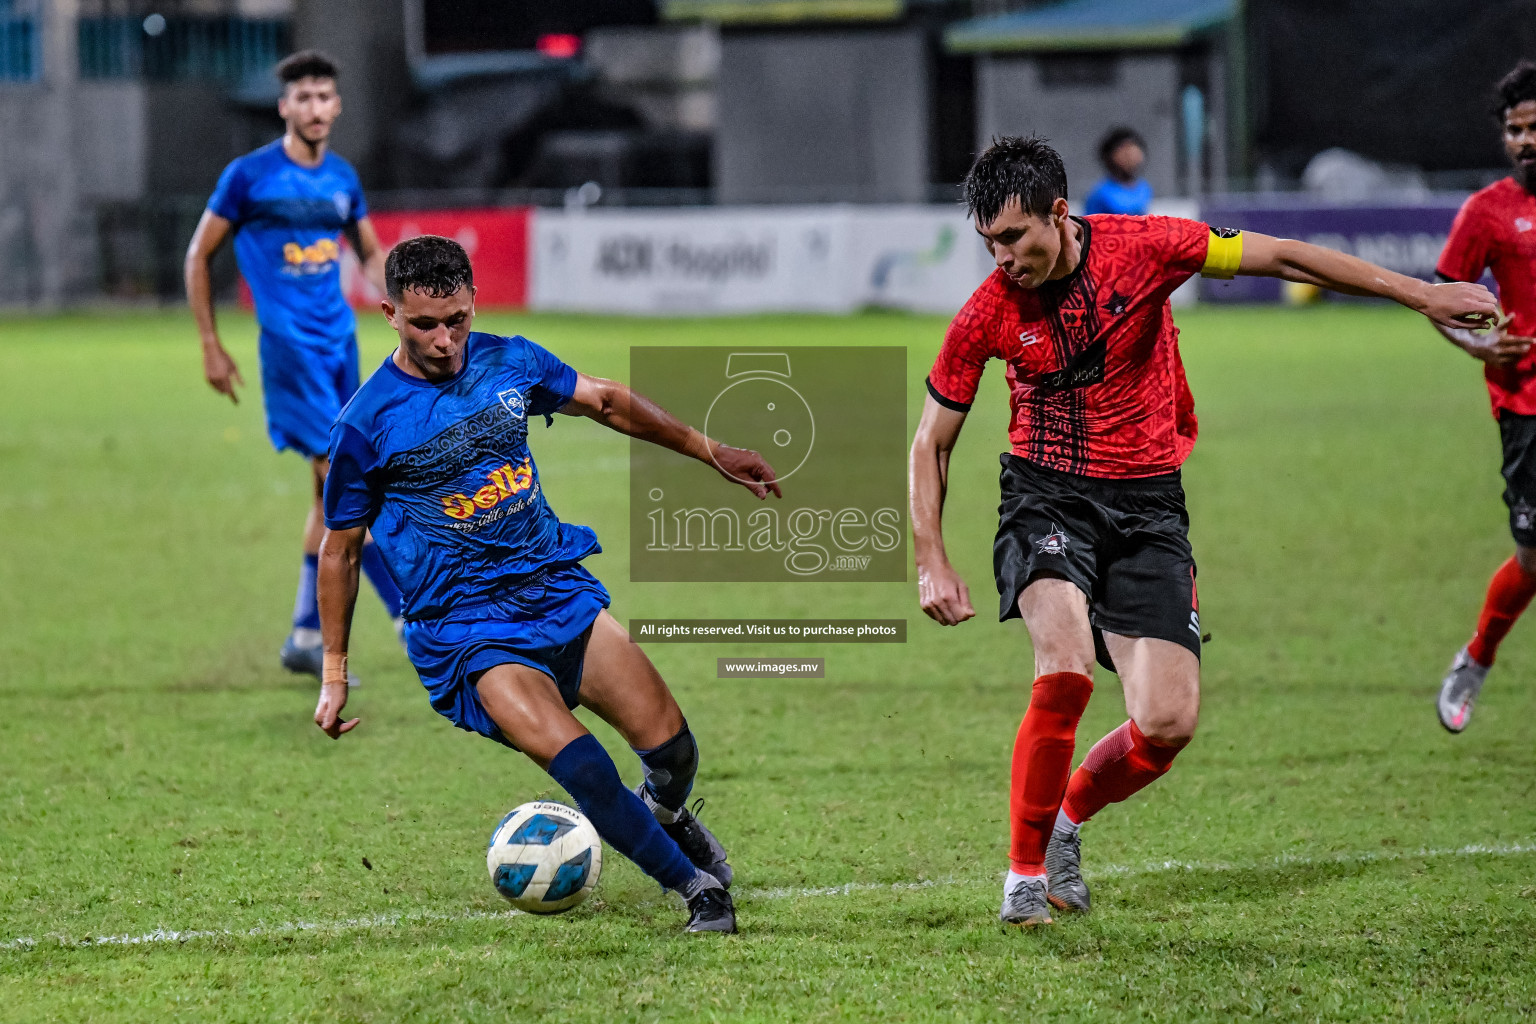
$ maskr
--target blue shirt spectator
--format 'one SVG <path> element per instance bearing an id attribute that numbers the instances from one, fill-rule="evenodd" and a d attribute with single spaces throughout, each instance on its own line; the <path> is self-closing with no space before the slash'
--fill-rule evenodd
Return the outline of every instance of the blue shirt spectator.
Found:
<path id="1" fill-rule="evenodd" d="M 1092 214 L 1144 215 L 1148 213 L 1153 196 L 1151 185 L 1139 176 L 1145 161 L 1145 144 L 1139 134 L 1130 128 L 1120 127 L 1109 132 L 1099 144 L 1099 157 L 1108 175 L 1086 195 L 1084 202 L 1084 213 Z"/>

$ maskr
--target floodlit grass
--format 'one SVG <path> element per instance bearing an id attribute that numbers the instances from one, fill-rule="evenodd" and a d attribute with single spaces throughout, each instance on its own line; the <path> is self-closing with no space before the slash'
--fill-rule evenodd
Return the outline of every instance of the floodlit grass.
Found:
<path id="1" fill-rule="evenodd" d="M 742 935 L 683 937 L 681 907 L 615 854 L 594 900 L 561 918 L 508 917 L 484 875 L 483 840 L 510 805 L 560 791 L 527 761 L 438 719 L 366 590 L 354 642 L 359 730 L 333 743 L 310 724 L 315 687 L 276 666 L 292 600 L 307 470 L 267 447 L 255 388 L 234 408 L 202 384 L 191 324 L 175 314 L 0 320 L 0 1020 L 1146 1020 L 1524 1020 L 1536 1015 L 1536 776 L 1531 749 L 1536 651 L 1529 625 L 1515 629 L 1468 734 L 1450 738 L 1436 725 L 1431 701 L 1441 670 L 1470 631 L 1487 577 L 1510 548 L 1499 492 L 1497 439 L 1475 367 L 1411 315 L 1388 308 L 1197 311 L 1180 317 L 1204 436 L 1186 469 L 1207 647 L 1202 732 L 1167 778 L 1084 829 L 1095 913 L 1028 934 L 998 925 L 1009 751 L 1028 692 L 1031 656 L 1020 625 L 991 622 L 990 549 L 1006 403 L 1000 366 L 990 372 L 952 467 L 947 537 L 983 616 L 951 631 L 922 619 L 912 584 L 640 585 L 627 583 L 626 441 L 583 420 L 533 428 L 533 445 L 554 508 L 597 529 L 607 552 L 588 563 L 611 587 L 618 617 L 804 616 L 908 617 L 907 645 L 652 647 L 702 743 L 705 817 L 733 850 Z M 892 315 L 678 322 L 487 314 L 480 327 L 527 333 L 589 373 L 624 376 L 629 344 L 907 344 L 914 418 L 942 320 Z M 716 681 L 720 654 L 824 655 L 826 680 Z M 1124 718 L 1115 677 L 1101 674 L 1078 751 Z M 227 315 L 226 332 L 249 380 L 257 380 L 252 322 Z M 378 364 L 390 341 L 371 317 L 363 334 L 365 367 Z M 593 724 L 631 782 L 639 766 L 611 731 Z M 158 932 L 155 942 L 91 943 Z"/>

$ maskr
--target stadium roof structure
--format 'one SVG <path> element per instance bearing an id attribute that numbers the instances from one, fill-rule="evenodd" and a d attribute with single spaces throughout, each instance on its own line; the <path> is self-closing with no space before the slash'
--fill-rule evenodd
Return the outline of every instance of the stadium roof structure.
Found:
<path id="1" fill-rule="evenodd" d="M 1238 0 L 1065 0 L 1056 4 L 968 20 L 952 26 L 945 33 L 946 49 L 952 52 L 1042 51 L 1170 48 L 1181 46 L 1204 34 L 1223 27 L 1238 16 Z"/>
<path id="2" fill-rule="evenodd" d="M 666 21 L 703 20 L 729 24 L 789 24 L 809 22 L 868 22 L 893 21 L 903 17 L 908 5 L 907 0 L 661 0 L 661 14 Z"/>

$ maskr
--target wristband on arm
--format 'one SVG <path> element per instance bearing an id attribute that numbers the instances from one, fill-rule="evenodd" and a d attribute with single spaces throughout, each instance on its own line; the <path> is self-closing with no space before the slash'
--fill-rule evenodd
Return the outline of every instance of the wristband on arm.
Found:
<path id="1" fill-rule="evenodd" d="M 347 667 L 347 654 L 326 651 L 323 655 L 322 684 L 339 683 L 345 686 L 348 680 Z"/>

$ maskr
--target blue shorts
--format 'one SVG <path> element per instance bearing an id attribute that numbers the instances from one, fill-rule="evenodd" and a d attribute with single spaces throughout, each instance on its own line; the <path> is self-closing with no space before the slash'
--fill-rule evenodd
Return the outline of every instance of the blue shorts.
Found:
<path id="1" fill-rule="evenodd" d="M 434 709 L 457 727 L 512 746 L 482 706 L 475 686 L 482 672 L 501 664 L 525 664 L 553 678 L 568 709 L 577 705 L 587 638 L 597 616 L 611 601 L 603 585 L 579 564 L 542 570 L 520 585 L 511 587 L 486 603 L 457 608 L 444 617 L 406 622 L 403 634 L 409 659 L 418 672 Z"/>
<path id="2" fill-rule="evenodd" d="M 258 344 L 268 434 L 276 450 L 292 449 L 309 458 L 324 457 L 328 454 L 331 425 L 359 386 L 358 351 L 355 335 L 348 335 L 326 348 L 292 340 L 262 329 Z"/>

